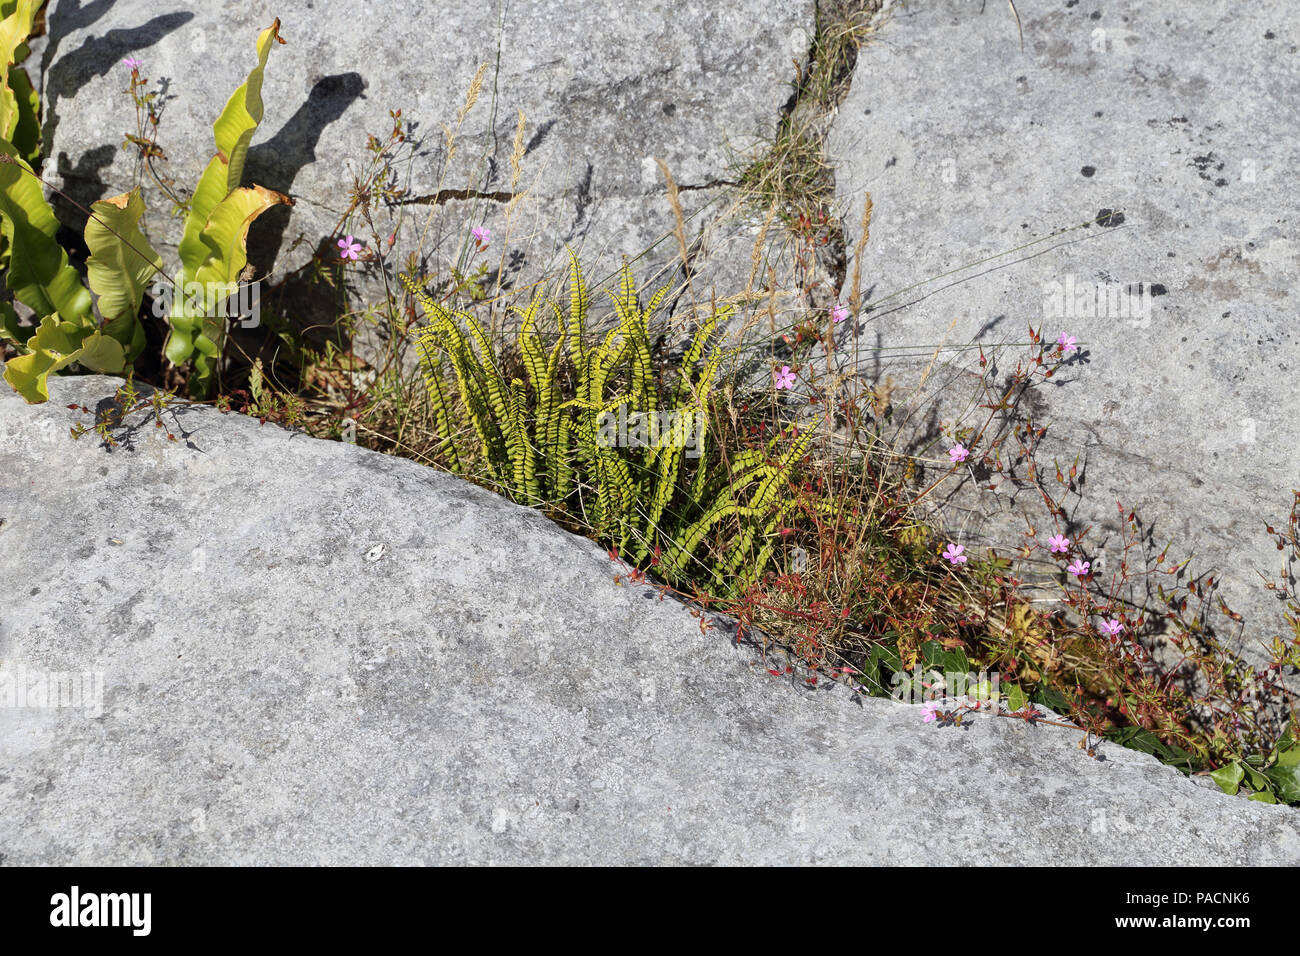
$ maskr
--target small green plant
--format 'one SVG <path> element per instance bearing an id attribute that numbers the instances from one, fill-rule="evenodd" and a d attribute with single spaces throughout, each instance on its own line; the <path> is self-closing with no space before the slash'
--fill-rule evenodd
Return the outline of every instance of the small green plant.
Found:
<path id="1" fill-rule="evenodd" d="M 0 8 L 0 59 L 6 66 L 0 89 L 0 227 L 5 242 L 0 261 L 9 291 L 40 318 L 35 328 L 21 325 L 11 304 L 0 307 L 0 335 L 18 345 L 22 353 L 6 362 L 4 379 L 30 402 L 48 401 L 47 376 L 75 362 L 95 371 L 121 373 L 139 356 L 146 342 L 139 314 L 147 282 L 164 267 L 138 226 L 145 207 L 138 189 L 91 204 L 84 236 L 92 255 L 87 263 L 87 288 L 55 237 L 59 225 L 31 163 L 35 158 L 29 131 L 38 106 L 23 71 L 12 68 L 23 56 L 39 2 L 20 0 Z M 210 390 L 227 332 L 223 304 L 245 279 L 247 230 L 265 209 L 292 200 L 260 186 L 240 187 L 249 142 L 262 116 L 261 81 L 269 50 L 280 42 L 278 19 L 257 38 L 258 62 L 245 84 L 235 91 L 214 126 L 216 150 L 191 198 L 179 249 L 180 267 L 171 285 L 167 358 L 177 365 L 193 360 L 190 391 L 201 394 Z M 140 64 L 129 60 L 135 90 Z M 99 316 L 95 315 L 91 292 L 97 297 Z"/>
<path id="2" fill-rule="evenodd" d="M 782 491 L 791 466 L 805 454 L 814 430 L 784 429 L 765 444 L 729 457 L 712 447 L 711 435 L 718 416 L 716 388 L 721 365 L 730 352 L 716 345 L 716 332 L 731 310 L 715 310 L 698 326 L 675 365 L 657 359 L 650 331 L 663 289 L 642 308 L 630 270 L 625 265 L 618 291 L 608 291 L 618 323 L 602 335 L 588 332 L 589 292 L 576 257 L 571 254 L 569 308 L 548 302 L 555 326 L 545 337 L 537 326 L 544 299 L 540 293 L 519 314 L 520 324 L 511 349 L 496 349 L 473 314 L 446 309 L 403 272 L 402 281 L 421 303 L 430 326 L 417 332 L 438 441 L 433 455 L 452 470 L 496 487 L 523 503 L 540 506 L 564 522 L 584 528 L 636 563 L 645 562 L 671 582 L 706 581 L 715 588 L 743 587 L 763 571 L 771 556 L 777 527 L 791 505 Z"/>

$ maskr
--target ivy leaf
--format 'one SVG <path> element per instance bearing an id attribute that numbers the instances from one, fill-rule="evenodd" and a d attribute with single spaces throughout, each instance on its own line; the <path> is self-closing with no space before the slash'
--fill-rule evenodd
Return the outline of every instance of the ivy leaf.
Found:
<path id="1" fill-rule="evenodd" d="M 1234 762 L 1212 772 L 1210 776 L 1223 792 L 1232 795 L 1237 793 L 1245 773 L 1244 769 L 1240 763 Z"/>
<path id="2" fill-rule="evenodd" d="M 1289 766 L 1284 766 L 1280 763 L 1264 772 L 1273 784 L 1275 791 L 1280 799 L 1289 804 L 1300 804 L 1300 764 L 1293 763 Z"/>

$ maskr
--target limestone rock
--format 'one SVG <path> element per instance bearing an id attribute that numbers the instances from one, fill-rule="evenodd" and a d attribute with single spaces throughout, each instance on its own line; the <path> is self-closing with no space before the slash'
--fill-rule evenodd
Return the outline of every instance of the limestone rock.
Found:
<path id="1" fill-rule="evenodd" d="M 825 863 L 1000 864 L 1256 864 L 1300 862 L 1296 812 L 1204 790 L 1148 756 L 1106 745 L 1098 762 L 1080 752 L 1076 733 L 995 717 L 944 730 L 923 723 L 916 706 L 853 698 L 840 684 L 813 693 L 769 676 L 760 658 L 646 586 L 619 586 L 603 549 L 562 531 L 537 513 L 419 465 L 202 407 L 177 407 L 164 415 L 175 442 L 137 415 L 110 452 L 92 433 L 72 441 L 70 402 L 99 409 L 118 385 L 112 378 L 60 378 L 51 382 L 52 401 L 39 407 L 0 391 L 0 582 L 0 862 L 15 864 Z"/>

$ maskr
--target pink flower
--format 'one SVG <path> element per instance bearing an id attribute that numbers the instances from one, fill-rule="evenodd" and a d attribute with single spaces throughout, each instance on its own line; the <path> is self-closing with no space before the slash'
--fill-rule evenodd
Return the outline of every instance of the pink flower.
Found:
<path id="1" fill-rule="evenodd" d="M 792 387 L 797 379 L 788 365 L 782 367 L 780 371 L 774 372 L 776 389 L 788 389 Z"/>
<path id="2" fill-rule="evenodd" d="M 489 228 L 485 226 L 479 226 L 472 229 L 471 234 L 476 243 L 481 247 L 485 247 L 490 243 L 491 237 L 491 233 Z"/>
<path id="3" fill-rule="evenodd" d="M 137 70 L 141 64 L 139 60 L 133 57 L 128 57 L 123 59 L 122 63 L 133 71 Z"/>
<path id="4" fill-rule="evenodd" d="M 1058 533 L 1049 539 L 1050 550 L 1053 553 L 1059 552 L 1064 553 L 1068 551 L 1070 543 L 1069 539 Z"/>
<path id="5" fill-rule="evenodd" d="M 338 240 L 337 245 L 342 251 L 341 258 L 345 260 L 350 259 L 354 261 L 358 260 L 359 253 L 363 247 L 362 243 L 355 242 L 353 236 L 349 234 L 345 238 Z"/>
<path id="6" fill-rule="evenodd" d="M 1080 579 L 1087 574 L 1090 567 L 1090 563 L 1077 558 L 1067 567 L 1067 571 Z"/>
<path id="7" fill-rule="evenodd" d="M 950 542 L 941 556 L 950 561 L 951 564 L 956 565 L 966 563 L 968 559 L 962 552 L 964 551 L 964 546 L 959 544 L 954 544 Z"/>
<path id="8" fill-rule="evenodd" d="M 948 450 L 949 455 L 952 463 L 959 463 L 966 460 L 970 450 L 959 443 Z"/>
<path id="9" fill-rule="evenodd" d="M 1110 638 L 1115 639 L 1123 630 L 1123 624 L 1117 619 L 1111 619 L 1103 622 L 1099 625 L 1099 629 Z"/>
<path id="10" fill-rule="evenodd" d="M 937 706 L 933 704 L 925 704 L 921 710 L 923 722 L 928 723 L 937 720 Z"/>
<path id="11" fill-rule="evenodd" d="M 848 318 L 849 314 L 849 310 L 847 306 L 841 305 L 837 305 L 831 308 L 831 315 L 834 323 L 838 323 Z"/>
<path id="12" fill-rule="evenodd" d="M 1068 355 L 1072 352 L 1077 350 L 1077 339 L 1062 331 L 1056 343 L 1062 348 L 1064 354 Z"/>

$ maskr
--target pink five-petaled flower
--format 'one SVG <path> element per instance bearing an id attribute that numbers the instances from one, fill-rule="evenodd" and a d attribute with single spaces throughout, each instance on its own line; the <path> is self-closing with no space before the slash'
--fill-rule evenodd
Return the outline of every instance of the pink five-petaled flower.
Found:
<path id="1" fill-rule="evenodd" d="M 1077 558 L 1067 567 L 1067 571 L 1077 577 L 1081 578 L 1088 573 L 1090 567 L 1090 563 Z"/>
<path id="2" fill-rule="evenodd" d="M 491 238 L 491 233 L 489 228 L 485 226 L 479 226 L 472 229 L 471 234 L 476 243 L 485 248 L 490 242 Z"/>
<path id="3" fill-rule="evenodd" d="M 1065 553 L 1069 551 L 1070 539 L 1069 539 L 1060 534 L 1057 534 L 1049 538 L 1050 551 L 1053 553 Z"/>
<path id="4" fill-rule="evenodd" d="M 1056 343 L 1062 348 L 1064 354 L 1068 355 L 1072 352 L 1077 350 L 1077 338 L 1073 337 L 1062 331 Z"/>
<path id="5" fill-rule="evenodd" d="M 345 260 L 350 259 L 354 261 L 358 260 L 359 253 L 364 245 L 355 241 L 353 236 L 349 234 L 342 239 L 338 240 L 337 245 L 341 250 L 341 258 Z"/>
<path id="6" fill-rule="evenodd" d="M 129 69 L 133 71 L 137 70 L 141 64 L 139 60 L 133 57 L 128 57 L 123 59 L 122 63 Z"/>
<path id="7" fill-rule="evenodd" d="M 964 545 L 949 543 L 946 550 L 943 552 L 942 557 L 950 561 L 951 564 L 956 565 L 966 563 L 968 559 L 962 552 L 964 551 Z"/>
<path id="8" fill-rule="evenodd" d="M 964 462 L 967 458 L 969 454 L 969 449 L 959 443 L 948 450 L 949 455 L 952 463 L 957 463 Z"/>
<path id="9" fill-rule="evenodd" d="M 1117 619 L 1113 618 L 1102 622 L 1099 626 L 1099 629 L 1110 638 L 1115 639 L 1123 630 L 1123 624 Z"/>
<path id="10" fill-rule="evenodd" d="M 792 388 L 797 378 L 788 365 L 783 367 L 778 371 L 774 371 L 775 379 L 775 388 L 779 390 Z"/>
<path id="11" fill-rule="evenodd" d="M 834 323 L 838 323 L 848 318 L 849 314 L 849 310 L 847 306 L 841 305 L 837 305 L 831 308 L 831 315 Z"/>
<path id="12" fill-rule="evenodd" d="M 937 720 L 937 706 L 933 704 L 925 704 L 921 710 L 923 721 L 927 723 Z"/>

